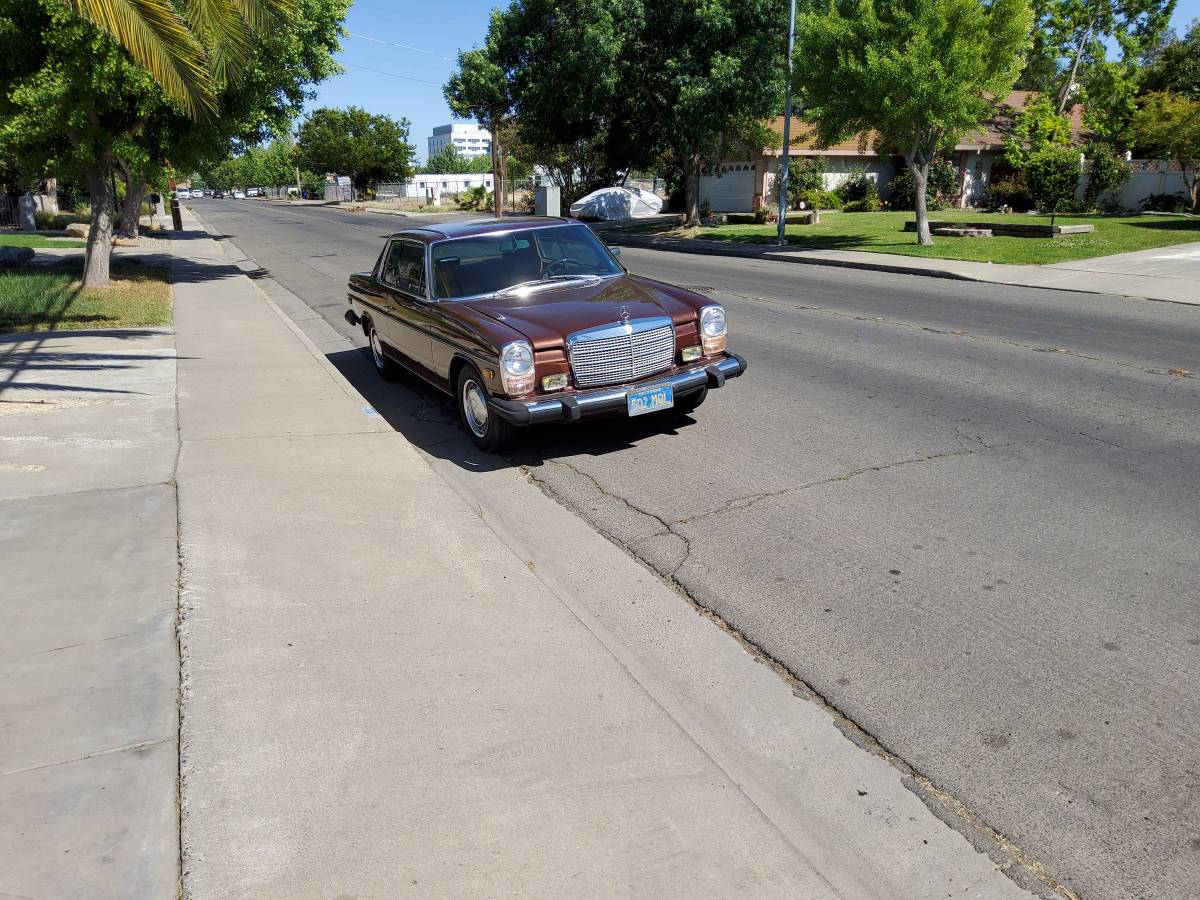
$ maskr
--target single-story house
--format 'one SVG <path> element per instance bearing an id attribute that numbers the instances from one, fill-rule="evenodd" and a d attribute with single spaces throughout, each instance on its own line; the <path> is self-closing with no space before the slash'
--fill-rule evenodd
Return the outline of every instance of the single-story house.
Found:
<path id="1" fill-rule="evenodd" d="M 701 176 L 700 193 L 701 202 L 707 201 L 715 212 L 746 212 L 763 203 L 773 205 L 785 119 L 781 116 L 769 124 L 780 137 L 780 148 L 765 148 L 759 156 L 724 161 Z M 888 198 L 891 178 L 903 167 L 902 159 L 892 154 L 876 152 L 873 147 L 873 135 L 868 135 L 863 149 L 857 137 L 820 150 L 813 143 L 813 128 L 800 117 L 793 115 L 791 127 L 792 145 L 789 152 L 791 157 L 824 157 L 826 164 L 825 185 L 827 189 L 835 188 L 855 172 L 864 172 L 878 184 L 881 197 Z M 993 164 L 1002 153 L 1004 136 L 1012 131 L 1014 114 L 1024 107 L 1031 92 L 1014 90 L 997 108 L 996 114 L 977 132 L 965 137 L 957 143 L 951 156 L 959 171 L 959 206 L 967 206 L 979 202 L 990 179 Z M 1077 135 L 1083 133 L 1082 108 L 1076 104 L 1072 111 L 1072 131 Z"/>

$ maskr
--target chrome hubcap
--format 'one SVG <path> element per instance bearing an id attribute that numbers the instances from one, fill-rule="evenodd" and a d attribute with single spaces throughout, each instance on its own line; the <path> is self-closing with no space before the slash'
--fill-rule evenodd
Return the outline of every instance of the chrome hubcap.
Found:
<path id="1" fill-rule="evenodd" d="M 384 357 L 380 340 L 376 330 L 373 326 L 370 331 L 369 340 L 371 349 L 375 363 L 378 368 L 383 368 L 384 364 Z"/>
<path id="2" fill-rule="evenodd" d="M 467 425 L 476 436 L 482 438 L 486 436 L 488 421 L 488 411 L 486 395 L 481 387 L 474 380 L 464 381 L 462 402 L 465 420 Z"/>

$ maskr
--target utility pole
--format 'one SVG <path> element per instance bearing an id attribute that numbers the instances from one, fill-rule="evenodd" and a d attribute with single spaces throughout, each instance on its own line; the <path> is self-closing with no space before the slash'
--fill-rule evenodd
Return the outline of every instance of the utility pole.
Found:
<path id="1" fill-rule="evenodd" d="M 788 173 L 790 142 L 790 127 L 792 115 L 792 80 L 795 31 L 795 0 L 790 0 L 787 55 L 787 82 L 782 152 L 780 161 L 777 239 L 776 243 L 780 246 L 786 246 L 786 224 Z"/>

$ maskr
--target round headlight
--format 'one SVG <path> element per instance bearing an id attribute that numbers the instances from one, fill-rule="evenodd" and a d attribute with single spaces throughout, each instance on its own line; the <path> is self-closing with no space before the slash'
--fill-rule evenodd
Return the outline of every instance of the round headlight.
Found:
<path id="1" fill-rule="evenodd" d="M 505 374 L 512 376 L 520 376 L 532 374 L 534 366 L 534 360 L 532 350 L 529 344 L 522 342 L 513 342 L 504 347 L 501 356 L 501 364 Z"/>
<path id="2" fill-rule="evenodd" d="M 727 327 L 725 312 L 721 306 L 708 306 L 701 311 L 701 331 L 703 337 L 718 337 L 726 333 Z"/>

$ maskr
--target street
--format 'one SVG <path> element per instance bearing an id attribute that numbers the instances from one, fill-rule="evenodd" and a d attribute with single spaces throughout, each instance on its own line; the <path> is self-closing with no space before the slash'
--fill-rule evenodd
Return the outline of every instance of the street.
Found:
<path id="1" fill-rule="evenodd" d="M 826 701 L 857 741 L 911 769 L 928 804 L 964 808 L 1083 897 L 1185 897 L 1200 883 L 1200 707 L 1200 486 L 1200 381 L 1200 310 L 1179 305 L 772 262 L 626 249 L 620 258 L 633 272 L 710 293 L 729 311 L 731 348 L 749 360 L 748 374 L 712 394 L 690 421 L 674 426 L 655 417 L 535 431 L 509 461 L 481 459 L 455 425 L 451 402 L 412 378 L 390 386 L 347 375 L 380 413 L 485 510 L 490 500 L 476 473 L 489 466 L 524 466 L 533 482 L 673 583 Z M 202 200 L 192 204 L 252 274 L 279 282 L 361 346 L 363 337 L 344 321 L 346 275 L 372 266 L 386 235 L 416 220 L 283 204 Z"/>

